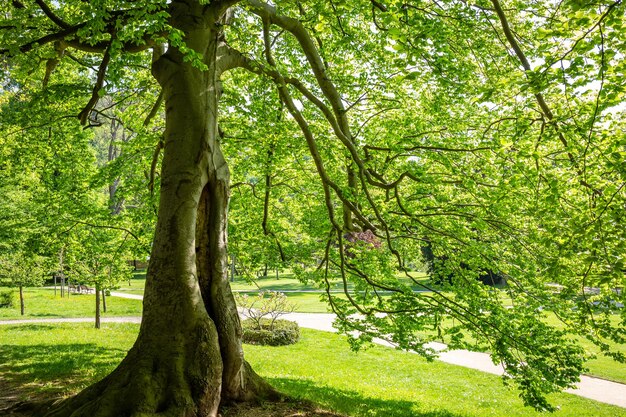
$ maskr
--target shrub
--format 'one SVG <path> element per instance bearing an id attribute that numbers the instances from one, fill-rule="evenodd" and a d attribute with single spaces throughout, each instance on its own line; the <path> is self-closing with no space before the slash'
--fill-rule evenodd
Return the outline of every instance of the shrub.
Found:
<path id="1" fill-rule="evenodd" d="M 0 308 L 10 308 L 14 306 L 14 301 L 13 292 L 11 291 L 2 291 L 4 292 L 0 292 Z"/>
<path id="2" fill-rule="evenodd" d="M 273 321 L 269 319 L 263 319 L 258 322 L 252 319 L 247 319 L 242 322 L 243 336 L 243 341 L 249 344 L 260 345 L 279 346 L 293 344 L 299 340 L 300 334 L 299 327 L 297 323 L 291 321 L 279 319 Z M 258 328 L 260 324 L 260 329 Z"/>
<path id="3" fill-rule="evenodd" d="M 293 312 L 297 306 L 289 301 L 287 297 L 284 293 L 272 291 L 260 291 L 256 296 L 250 296 L 245 294 L 235 293 L 236 304 L 241 308 L 243 315 L 254 322 L 257 330 L 262 330 L 261 321 L 266 320 L 266 316 L 269 316 L 268 330 L 273 330 L 273 323 L 281 316 Z"/>

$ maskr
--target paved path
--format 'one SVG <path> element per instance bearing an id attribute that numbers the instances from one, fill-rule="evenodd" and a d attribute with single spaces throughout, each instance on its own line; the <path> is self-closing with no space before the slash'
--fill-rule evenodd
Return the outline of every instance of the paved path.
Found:
<path id="1" fill-rule="evenodd" d="M 110 292 L 110 296 L 114 296 L 122 298 L 134 299 L 139 300 L 143 300 L 143 295 L 133 294 L 126 293 L 120 292 Z"/>
<path id="2" fill-rule="evenodd" d="M 576 389 L 568 389 L 567 392 L 583 397 L 626 408 L 626 384 L 623 384 L 582 375 L 581 380 Z M 503 366 L 494 364 L 488 354 L 463 350 L 446 350 L 447 346 L 441 343 L 432 342 L 429 346 L 439 352 L 438 360 L 448 363 L 502 376 L 504 372 Z M 302 327 L 331 332 L 337 331 L 332 325 L 336 315 L 328 313 L 290 313 L 281 317 L 297 322 Z M 93 322 L 94 318 L 68 318 L 62 319 L 7 320 L 0 321 L 0 325 L 5 324 L 35 323 L 74 322 Z M 108 317 L 101 318 L 101 322 L 125 322 L 140 323 L 141 317 Z M 134 299 L 143 299 L 141 295 L 112 292 L 112 296 Z M 391 347 L 395 347 L 389 342 L 379 339 L 374 339 L 375 343 Z"/>

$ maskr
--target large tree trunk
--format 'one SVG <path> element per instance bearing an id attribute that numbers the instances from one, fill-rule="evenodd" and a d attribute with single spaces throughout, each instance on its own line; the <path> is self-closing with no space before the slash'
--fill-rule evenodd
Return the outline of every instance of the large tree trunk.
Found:
<path id="1" fill-rule="evenodd" d="M 221 355 L 223 360 L 222 389 L 222 401 L 245 401 L 260 397 L 270 397 L 276 394 L 251 368 L 244 359 L 241 341 L 242 332 L 238 313 L 228 278 L 227 239 L 227 215 L 229 196 L 229 174 L 217 142 L 213 159 L 221 166 L 210 179 L 203 191 L 200 202 L 196 231 L 197 270 L 203 298 L 209 314 L 217 326 Z"/>
<path id="2" fill-rule="evenodd" d="M 217 106 L 219 97 L 216 67 L 216 54 L 222 3 L 214 1 L 206 6 L 192 0 L 180 0 L 172 4 L 170 23 L 186 33 L 186 43 L 203 57 L 208 70 L 200 71 L 184 60 L 180 52 L 173 47 L 153 64 L 153 73 L 164 89 L 166 108 L 166 125 L 160 201 L 157 224 L 146 281 L 142 322 L 137 341 L 117 369 L 103 380 L 56 407 L 48 416 L 97 417 L 143 416 L 216 416 L 220 401 L 243 400 L 273 395 L 274 391 L 255 374 L 243 359 L 239 318 L 227 277 L 226 226 L 229 191 L 229 173 L 217 139 Z"/>

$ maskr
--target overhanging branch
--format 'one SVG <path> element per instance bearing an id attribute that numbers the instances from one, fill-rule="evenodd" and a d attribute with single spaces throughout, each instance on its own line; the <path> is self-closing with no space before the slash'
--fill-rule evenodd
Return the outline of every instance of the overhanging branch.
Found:
<path id="1" fill-rule="evenodd" d="M 105 52 L 101 63 L 98 70 L 97 79 L 93 89 L 91 98 L 87 104 L 79 114 L 78 117 L 82 125 L 86 125 L 88 120 L 89 115 L 92 110 L 97 103 L 100 96 L 100 92 L 103 87 L 107 69 L 110 61 L 111 55 L 110 56 L 112 42 L 110 42 Z"/>
<path id="2" fill-rule="evenodd" d="M 45 2 L 44 0 L 34 0 L 47 17 L 60 27 L 64 29 L 68 29 L 72 26 L 56 15 Z"/>

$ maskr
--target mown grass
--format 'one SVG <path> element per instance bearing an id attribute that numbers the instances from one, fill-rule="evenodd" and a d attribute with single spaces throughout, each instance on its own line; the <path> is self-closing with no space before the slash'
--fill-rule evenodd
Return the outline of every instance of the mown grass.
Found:
<path id="1" fill-rule="evenodd" d="M 14 306 L 10 308 L 0 308 L 0 320 L 17 319 L 69 318 L 76 317 L 88 317 L 95 316 L 95 294 L 78 294 L 72 293 L 67 297 L 61 298 L 58 289 L 55 297 L 53 289 L 41 288 L 24 288 L 25 316 L 20 315 L 19 299 L 16 291 Z M 106 297 L 107 313 L 102 312 L 102 317 L 113 316 L 140 316 L 142 311 L 142 301 L 113 297 Z M 0 291 L 9 290 L 6 288 L 0 288 Z"/>
<path id="2" fill-rule="evenodd" d="M 133 275 L 131 279 L 127 281 L 120 281 L 117 288 L 112 291 L 117 291 L 132 294 L 143 295 L 144 291 L 145 285 L 146 270 L 138 270 L 133 272 Z"/>
<path id="3" fill-rule="evenodd" d="M 274 275 L 259 278 L 253 281 L 249 281 L 243 278 L 237 277 L 234 282 L 231 282 L 231 288 L 235 291 L 255 291 L 262 290 L 285 291 L 324 291 L 319 286 L 311 282 L 303 283 L 291 274 L 280 275 L 278 279 Z M 333 292 L 343 292 L 343 283 L 338 277 L 330 281 L 330 290 Z M 411 276 L 418 282 L 426 284 L 430 281 L 426 274 L 419 272 L 412 272 Z M 412 287 L 417 291 L 425 289 L 404 276 L 396 277 L 402 282 Z M 348 288 L 352 288 L 351 283 L 348 283 Z"/>
<path id="4" fill-rule="evenodd" d="M 435 361 L 430 363 L 416 355 L 377 346 L 358 353 L 350 352 L 341 336 L 304 329 L 300 343 L 289 347 L 261 348 L 254 346 L 246 346 L 246 355 L 253 367 L 276 386 L 293 396 L 307 398 L 338 411 L 355 416 L 381 417 L 386 416 L 404 417 L 415 416 L 432 417 L 509 416 L 538 416 L 542 414 L 522 406 L 515 390 L 505 387 L 499 377 L 477 371 Z M 559 406 L 561 410 L 554 416 L 626 416 L 626 410 L 607 406 L 567 394 L 550 396 L 552 403 Z"/>
<path id="5" fill-rule="evenodd" d="M 68 298 L 60 298 L 59 292 L 54 297 L 54 291 L 47 289 L 25 289 L 26 309 L 26 315 L 21 317 L 17 300 L 14 308 L 0 308 L 0 320 L 47 318 L 93 317 L 95 313 L 95 302 L 94 295 L 72 295 Z M 618 362 L 609 357 L 602 355 L 599 348 L 584 338 L 578 338 L 582 347 L 598 357 L 587 362 L 588 375 L 623 383 L 626 383 L 626 365 Z M 285 294 L 296 306 L 296 312 L 309 313 L 325 313 L 329 312 L 328 304 L 321 299 L 322 294 L 311 292 L 289 292 Z M 107 313 L 102 313 L 102 317 L 141 316 L 142 302 L 138 300 L 132 300 L 115 297 L 107 297 Z M 615 349 L 626 354 L 626 345 L 609 344 Z M 558 327 L 563 325 L 559 321 L 548 316 L 547 320 L 553 325 Z M 133 278 L 133 285 L 138 285 Z M 293 284 L 288 282 L 287 286 Z M 341 293 L 336 295 L 342 297 Z"/>
<path id="6" fill-rule="evenodd" d="M 245 346 L 246 355 L 253 367 L 279 389 L 291 395 L 317 402 L 322 405 L 354 417 L 470 417 L 495 416 L 510 417 L 543 415 L 523 406 L 515 391 L 504 386 L 499 377 L 439 362 L 428 362 L 414 355 L 382 347 L 374 347 L 358 353 L 351 352 L 342 337 L 334 334 L 303 329 L 301 341 L 294 345 L 282 347 Z M 14 400 L 23 400 L 44 394 L 48 395 L 71 394 L 109 373 L 121 360 L 134 341 L 139 327 L 133 324 L 106 324 L 98 331 L 83 323 L 73 324 L 0 326 L 0 394 L 0 398 L 14 392 Z M 626 417 L 626 410 L 565 394 L 550 396 L 552 403 L 561 407 L 554 417 L 587 416 Z"/>
<path id="7" fill-rule="evenodd" d="M 95 329 L 91 323 L 57 323 L 55 324 L 37 324 L 3 325 L 0 328 L 0 398 L 7 402 L 3 395 L 11 396 L 13 401 L 25 401 L 29 399 L 73 394 L 108 374 L 122 359 L 134 341 L 138 330 L 138 325 L 103 323 L 100 330 Z"/>

